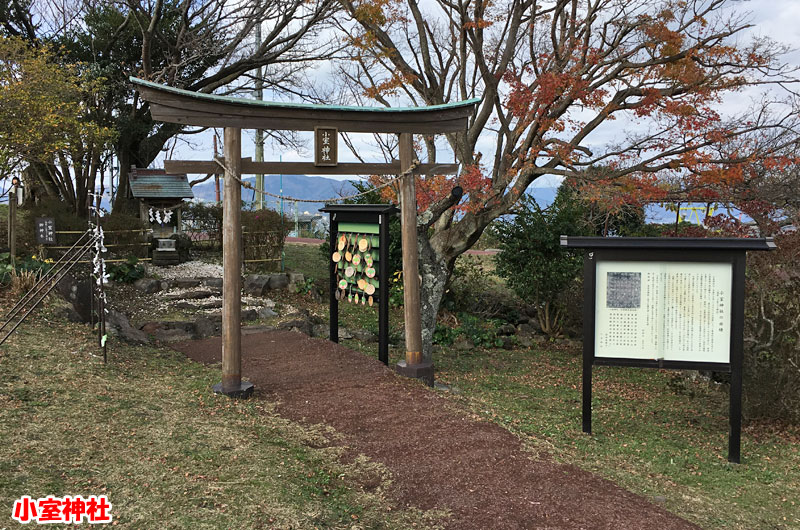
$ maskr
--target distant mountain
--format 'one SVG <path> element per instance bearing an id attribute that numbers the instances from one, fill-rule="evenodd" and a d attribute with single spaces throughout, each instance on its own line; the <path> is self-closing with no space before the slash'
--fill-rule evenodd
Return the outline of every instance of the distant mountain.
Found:
<path id="1" fill-rule="evenodd" d="M 324 206 L 323 199 L 328 199 L 350 194 L 355 192 L 353 185 L 348 181 L 342 181 L 329 178 L 303 175 L 283 175 L 282 180 L 283 195 L 304 199 L 320 199 L 320 202 L 308 203 L 301 202 L 297 204 L 298 213 L 308 212 L 315 213 Z M 673 222 L 676 214 L 667 210 L 657 203 L 646 206 L 646 220 L 650 223 L 658 223 Z M 532 187 L 527 190 L 542 207 L 549 206 L 554 201 L 558 187 Z M 192 188 L 196 199 L 212 203 L 215 199 L 214 183 L 211 179 Z M 279 196 L 281 187 L 281 177 L 277 175 L 265 175 L 266 191 Z M 279 210 L 279 200 L 269 196 L 265 198 L 268 208 Z M 254 199 L 254 191 L 242 188 L 242 200 L 249 202 Z M 289 215 L 293 215 L 295 206 L 293 202 L 286 200 L 284 204 L 284 210 Z M 248 176 L 243 179 L 254 185 L 255 176 Z M 700 213 L 700 220 L 704 216 Z"/>
<path id="2" fill-rule="evenodd" d="M 323 200 L 334 198 L 354 193 L 355 189 L 349 181 L 341 181 L 329 178 L 301 175 L 265 175 L 265 191 L 277 195 L 302 199 L 319 199 L 321 202 L 297 202 L 298 213 L 306 212 L 315 213 L 324 206 Z M 215 199 L 215 190 L 213 178 L 203 183 L 196 185 L 192 188 L 196 199 L 212 203 Z M 274 197 L 266 196 L 265 203 L 271 209 L 280 210 L 280 200 Z M 242 197 L 244 201 L 250 202 L 254 200 L 254 191 L 242 188 Z M 294 213 L 294 203 L 285 199 L 284 204 L 284 212 Z M 242 179 L 255 185 L 255 176 L 249 176 Z M 223 187 L 222 182 L 220 182 L 221 190 Z"/>

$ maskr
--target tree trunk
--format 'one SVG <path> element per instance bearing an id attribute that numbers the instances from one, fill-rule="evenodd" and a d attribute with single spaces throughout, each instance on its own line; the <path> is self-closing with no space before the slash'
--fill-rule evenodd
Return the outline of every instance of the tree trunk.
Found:
<path id="1" fill-rule="evenodd" d="M 117 190 L 113 205 L 113 210 L 117 212 L 132 213 L 136 211 L 136 207 L 130 192 L 129 178 L 131 162 L 131 155 L 126 145 L 117 149 L 117 154 L 119 165 L 119 177 Z"/>
<path id="2" fill-rule="evenodd" d="M 446 261 L 439 256 L 431 245 L 426 233 L 418 233 L 419 257 L 420 270 L 422 277 L 422 283 L 420 291 L 420 302 L 422 334 L 422 362 L 433 362 L 432 354 L 433 338 L 435 330 L 438 311 L 451 271 Z"/>

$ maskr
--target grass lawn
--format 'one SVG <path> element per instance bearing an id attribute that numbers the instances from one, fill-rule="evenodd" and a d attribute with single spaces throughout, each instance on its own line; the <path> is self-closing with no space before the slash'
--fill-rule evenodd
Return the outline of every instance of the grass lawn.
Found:
<path id="1" fill-rule="evenodd" d="M 0 502 L 0 528 L 15 527 L 10 516 L 14 500 L 26 494 L 32 497 L 105 494 L 113 505 L 114 523 L 127 528 L 303 528 L 384 528 L 435 527 L 435 515 L 394 508 L 385 498 L 386 472 L 367 460 L 345 465 L 338 461 L 338 449 L 327 447 L 336 434 L 303 427 L 274 415 L 271 403 L 262 400 L 236 401 L 210 393 L 210 386 L 219 380 L 219 368 L 199 366 L 172 350 L 130 346 L 111 341 L 108 364 L 103 366 L 95 339 L 86 326 L 66 323 L 52 304 L 19 329 L 0 354 Z M 360 487 L 363 479 L 380 486 L 367 491 Z"/>
<path id="2" fill-rule="evenodd" d="M 284 263 L 286 271 L 296 271 L 303 272 L 306 277 L 310 277 L 316 279 L 328 279 L 328 266 L 317 245 L 293 243 L 287 243 L 284 248 Z"/>
<path id="3" fill-rule="evenodd" d="M 593 379 L 593 436 L 581 433 L 581 362 L 578 350 L 554 346 L 549 348 L 458 352 L 442 350 L 436 360 L 439 381 L 456 387 L 462 392 L 451 397 L 489 419 L 503 425 L 526 440 L 531 449 L 597 473 L 633 491 L 653 499 L 660 498 L 667 509 L 706 528 L 777 529 L 800 528 L 800 428 L 766 423 L 744 422 L 741 465 L 727 463 L 728 407 L 727 388 L 700 380 L 674 379 L 674 372 L 631 368 L 596 367 Z"/>
<path id="4" fill-rule="evenodd" d="M 547 343 L 530 349 L 479 349 L 460 353 L 450 348 L 437 348 L 435 359 L 438 381 L 456 387 L 459 392 L 447 392 L 448 397 L 518 434 L 534 453 L 541 453 L 594 472 L 646 497 L 704 528 L 777 529 L 800 528 L 800 426 L 786 426 L 771 422 L 744 422 L 742 437 L 742 465 L 727 463 L 728 417 L 727 387 L 700 379 L 692 381 L 671 371 L 610 367 L 599 367 L 594 370 L 593 436 L 581 433 L 581 349 L 573 343 L 561 344 Z M 376 310 L 340 303 L 341 326 L 377 330 Z M 298 253 L 295 258 L 299 271 L 325 269 L 324 258 Z M 389 325 L 396 331 L 402 323 L 402 309 L 392 308 Z M 376 344 L 347 343 L 371 356 L 376 354 Z M 401 351 L 391 350 L 391 364 L 400 359 Z M 295 244 L 287 247 L 287 261 L 296 248 Z M 324 305 L 315 312 L 326 315 Z"/>

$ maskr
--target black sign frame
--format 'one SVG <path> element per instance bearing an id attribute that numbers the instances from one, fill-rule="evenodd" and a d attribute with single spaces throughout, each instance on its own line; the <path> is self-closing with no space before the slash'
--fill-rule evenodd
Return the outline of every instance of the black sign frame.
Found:
<path id="1" fill-rule="evenodd" d="M 728 461 L 740 464 L 744 310 L 745 292 L 746 251 L 767 251 L 777 249 L 772 238 L 751 239 L 723 238 L 625 238 L 573 237 L 561 235 L 561 247 L 584 250 L 584 281 L 582 391 L 582 431 L 590 435 L 592 431 L 592 369 L 595 365 L 704 370 L 731 373 L 729 412 L 730 429 L 729 434 Z M 597 264 L 604 261 L 677 262 L 719 263 L 732 265 L 730 340 L 729 363 L 652 360 L 622 358 L 596 357 L 595 352 Z"/>
<path id="2" fill-rule="evenodd" d="M 332 255 L 336 248 L 340 223 L 362 223 L 377 224 L 379 228 L 379 263 L 381 264 L 379 276 L 379 286 L 377 294 L 379 328 L 378 337 L 379 346 L 378 351 L 378 359 L 388 366 L 388 351 L 389 321 L 388 316 L 389 286 L 388 282 L 390 273 L 388 268 L 389 258 L 388 254 L 389 244 L 389 218 L 399 212 L 398 208 L 393 205 L 385 204 L 370 204 L 368 205 L 327 205 L 319 210 L 330 214 L 329 230 L 330 234 L 330 254 Z M 336 282 L 338 265 L 329 257 L 329 281 L 330 293 L 329 300 L 330 332 L 330 341 L 339 343 L 339 310 L 338 301 L 335 296 L 338 287 Z"/>

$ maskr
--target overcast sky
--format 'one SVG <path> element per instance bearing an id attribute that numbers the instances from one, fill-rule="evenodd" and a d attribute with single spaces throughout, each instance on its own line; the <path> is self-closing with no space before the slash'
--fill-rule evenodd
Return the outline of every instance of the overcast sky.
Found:
<path id="1" fill-rule="evenodd" d="M 746 33 L 740 35 L 741 39 L 766 36 L 792 47 L 793 51 L 785 59 L 791 64 L 800 65 L 800 0 L 745 0 L 731 3 L 728 8 L 741 12 L 749 12 L 754 27 Z M 171 157 L 175 159 L 210 159 L 212 152 L 210 133 L 190 137 L 191 146 L 179 141 Z M 294 150 L 279 150 L 268 143 L 265 147 L 265 160 L 311 161 L 314 157 L 308 148 L 299 152 Z M 592 136 L 590 144 L 600 146 L 612 138 L 615 131 L 626 126 L 623 120 L 618 119 Z M 382 161 L 380 152 L 369 144 L 370 135 L 354 134 L 352 138 L 360 139 L 358 150 L 366 160 Z M 736 111 L 746 105 L 754 95 L 751 91 L 727 96 L 722 110 Z M 254 156 L 254 131 L 243 131 L 243 156 Z M 356 161 L 353 156 L 341 142 L 340 147 L 340 161 Z M 558 179 L 545 179 L 538 179 L 534 186 L 554 186 L 558 184 Z M 491 136 L 483 141 L 488 157 L 493 153 Z M 307 146 L 311 146 L 311 133 L 301 133 L 307 140 Z M 160 168 L 166 152 L 153 164 Z M 356 177 L 341 177 L 349 181 Z"/>

